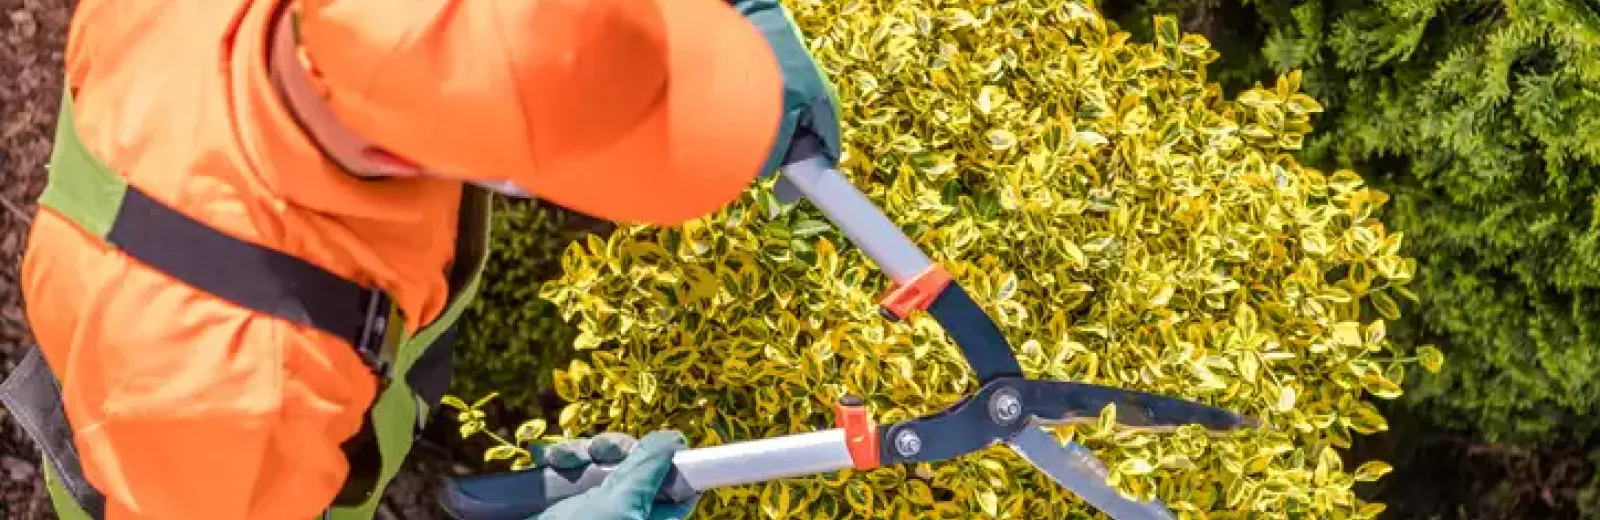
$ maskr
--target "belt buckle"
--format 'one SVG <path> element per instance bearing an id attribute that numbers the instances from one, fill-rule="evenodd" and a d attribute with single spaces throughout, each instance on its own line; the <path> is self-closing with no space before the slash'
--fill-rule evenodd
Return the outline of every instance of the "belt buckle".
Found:
<path id="1" fill-rule="evenodd" d="M 364 362 L 373 373 L 381 377 L 387 374 L 389 367 L 388 361 L 383 358 L 382 352 L 389 325 L 389 314 L 390 300 L 381 290 L 367 290 L 365 297 L 365 316 L 359 342 L 355 347 L 357 354 L 361 356 Z"/>

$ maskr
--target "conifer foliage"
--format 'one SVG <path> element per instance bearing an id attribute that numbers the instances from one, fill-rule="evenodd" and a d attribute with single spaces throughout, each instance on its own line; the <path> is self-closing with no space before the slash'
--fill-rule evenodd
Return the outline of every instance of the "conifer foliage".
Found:
<path id="1" fill-rule="evenodd" d="M 1407 398 L 1446 424 L 1482 431 L 1488 440 L 1532 443 L 1557 438 L 1588 438 L 1600 428 L 1600 321 L 1600 238 L 1594 217 L 1600 170 L 1600 19 L 1591 3 L 1566 0 L 1324 0 L 1290 1 L 1157 0 L 1124 17 L 1134 21 L 1154 12 L 1177 12 L 1236 47 L 1260 45 L 1254 56 L 1224 54 L 1219 75 L 1238 87 L 1281 70 L 1305 70 L 1306 91 L 1327 106 L 1302 155 L 1308 165 L 1356 167 L 1371 181 L 1396 197 L 1384 219 L 1408 237 L 1408 252 L 1420 258 L 1418 319 L 1402 322 L 1397 334 L 1444 347 L 1451 361 L 1441 374 L 1421 376 Z"/>
<path id="2" fill-rule="evenodd" d="M 1600 516 L 1600 421 L 1600 296 L 1600 235 L 1595 228 L 1600 138 L 1600 5 L 1574 0 L 1153 0 L 1118 4 L 1112 15 L 1143 34 L 1151 14 L 1179 13 L 1187 29 L 1205 32 L 1224 53 L 1213 73 L 1232 90 L 1288 70 L 1304 70 L 1307 92 L 1326 106 L 1299 158 L 1310 166 L 1354 168 L 1396 198 L 1382 218 L 1408 237 L 1407 252 L 1420 260 L 1416 289 L 1421 303 L 1394 327 L 1395 336 L 1408 344 L 1435 343 L 1449 353 L 1449 365 L 1438 374 L 1413 373 L 1405 397 L 1406 408 L 1432 424 L 1467 433 L 1481 442 L 1511 443 L 1518 452 L 1558 445 L 1589 456 L 1589 490 L 1563 500 Z M 1533 502 L 1549 502 L 1549 487 L 1531 493 Z M 1534 467 L 1564 466 L 1573 461 L 1564 456 Z M 1507 480 L 1538 481 L 1556 477 L 1530 475 Z M 1485 497 L 1492 502 L 1514 502 L 1519 499 Z"/>

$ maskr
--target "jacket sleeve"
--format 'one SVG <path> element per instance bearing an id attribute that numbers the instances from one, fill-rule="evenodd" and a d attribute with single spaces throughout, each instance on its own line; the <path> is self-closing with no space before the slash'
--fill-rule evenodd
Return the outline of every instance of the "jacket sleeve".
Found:
<path id="1" fill-rule="evenodd" d="M 102 245 L 53 211 L 45 208 L 37 216 L 22 271 L 26 312 L 48 363 L 63 382 L 63 400 L 88 481 L 106 496 L 107 520 L 310 519 L 329 506 L 349 471 L 340 444 L 358 431 L 377 385 L 350 348 L 341 341 L 239 308 L 182 285 Z"/>

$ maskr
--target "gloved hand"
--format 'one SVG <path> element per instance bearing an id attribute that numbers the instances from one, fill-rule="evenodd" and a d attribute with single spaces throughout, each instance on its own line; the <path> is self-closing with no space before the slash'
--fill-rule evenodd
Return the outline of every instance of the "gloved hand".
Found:
<path id="1" fill-rule="evenodd" d="M 790 13 L 776 0 L 726 0 L 762 32 L 778 61 L 783 75 L 784 85 L 783 103 L 785 112 L 777 139 L 761 171 L 763 177 L 773 174 L 781 166 L 797 127 L 804 126 L 819 138 L 830 161 L 838 163 L 841 147 L 838 98 L 836 89 L 824 75 L 807 50 L 802 36 Z"/>
<path id="2" fill-rule="evenodd" d="M 580 468 L 591 463 L 617 464 L 610 475 L 599 486 L 556 503 L 529 520 L 680 520 L 688 518 L 700 497 L 685 503 L 662 503 L 653 501 L 671 466 L 674 453 L 687 445 L 681 433 L 670 431 L 652 432 L 639 440 L 621 433 L 603 433 L 592 438 L 561 442 L 546 448 L 541 457 L 540 465 L 566 469 Z"/>

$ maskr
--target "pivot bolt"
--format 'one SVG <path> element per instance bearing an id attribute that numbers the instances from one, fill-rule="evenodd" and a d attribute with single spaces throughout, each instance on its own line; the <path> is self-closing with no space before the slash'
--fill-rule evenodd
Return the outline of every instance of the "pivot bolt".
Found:
<path id="1" fill-rule="evenodd" d="M 993 419 L 999 424 L 1008 425 L 1019 419 L 1023 414 L 1023 409 L 1020 397 L 1015 389 L 1009 388 L 1002 388 L 994 394 L 990 401 L 990 412 Z"/>
<path id="2" fill-rule="evenodd" d="M 896 436 L 894 442 L 896 450 L 901 456 L 910 457 L 919 453 L 922 447 L 920 436 L 911 429 L 906 429 L 899 432 Z"/>

